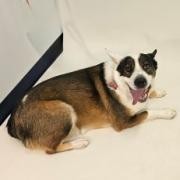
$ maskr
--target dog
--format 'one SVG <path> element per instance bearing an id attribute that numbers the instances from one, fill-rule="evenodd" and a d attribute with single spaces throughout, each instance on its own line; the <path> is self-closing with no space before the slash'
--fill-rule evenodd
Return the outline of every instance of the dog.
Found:
<path id="1" fill-rule="evenodd" d="M 154 89 L 154 81 L 158 66 L 155 57 L 157 50 L 155 50 L 151 53 L 146 54 L 142 53 L 136 58 L 129 56 L 119 59 L 109 51 L 108 53 L 110 60 L 95 66 L 55 77 L 45 81 L 32 88 L 22 99 L 14 110 L 7 124 L 8 132 L 10 135 L 21 140 L 26 147 L 33 149 L 41 149 L 50 154 L 76 149 L 80 149 L 88 146 L 89 142 L 82 134 L 90 130 L 100 128 L 111 127 L 115 130 L 118 131 L 135 126 L 143 122 L 158 119 L 171 119 L 175 117 L 176 113 L 173 109 L 149 110 L 148 103 L 151 98 L 159 98 L 166 95 L 166 91 L 158 91 Z"/>

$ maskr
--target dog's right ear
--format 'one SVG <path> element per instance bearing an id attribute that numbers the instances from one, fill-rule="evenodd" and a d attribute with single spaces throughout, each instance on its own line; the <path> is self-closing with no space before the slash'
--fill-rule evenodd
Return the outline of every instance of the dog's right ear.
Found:
<path id="1" fill-rule="evenodd" d="M 154 59 L 154 58 L 157 53 L 157 49 L 156 49 L 150 54 L 153 59 Z"/>
<path id="2" fill-rule="evenodd" d="M 119 64 L 120 55 L 117 54 L 106 48 L 105 49 L 106 53 L 111 59 L 115 64 Z"/>
<path id="3" fill-rule="evenodd" d="M 156 49 L 150 54 L 152 59 L 154 60 L 152 60 L 153 62 L 154 67 L 157 71 L 158 65 L 158 64 L 156 60 L 154 59 L 157 53 L 157 49 Z"/>

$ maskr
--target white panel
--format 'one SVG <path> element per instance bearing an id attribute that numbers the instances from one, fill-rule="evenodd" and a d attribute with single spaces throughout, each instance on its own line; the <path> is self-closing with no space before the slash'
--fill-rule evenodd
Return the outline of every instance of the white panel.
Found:
<path id="1" fill-rule="evenodd" d="M 42 54 L 52 43 L 59 35 L 61 30 L 60 26 L 60 22 L 56 13 L 55 5 L 53 1 L 49 2 L 44 0 L 38 0 L 39 4 L 32 0 L 32 6 L 30 9 L 27 5 L 24 0 L 1 0 L 0 3 L 0 85 L 1 83 L 0 92 L 0 102 L 19 81 L 35 63 Z M 51 72 L 50 75 L 46 75 L 46 77 L 52 76 Z M 50 11 L 47 11 L 49 7 Z M 43 8 L 41 7 L 43 3 Z"/>

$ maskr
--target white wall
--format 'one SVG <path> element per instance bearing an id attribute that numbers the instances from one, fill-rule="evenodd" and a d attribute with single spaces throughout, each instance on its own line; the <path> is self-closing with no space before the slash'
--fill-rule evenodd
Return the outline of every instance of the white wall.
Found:
<path id="1" fill-rule="evenodd" d="M 119 51 L 122 56 L 136 54 L 143 51 L 146 52 L 151 51 L 156 48 L 158 49 L 158 59 L 165 61 L 176 58 L 175 54 L 180 51 L 180 27 L 179 23 L 180 15 L 179 9 L 180 5 L 180 1 L 176 0 L 169 1 L 159 0 L 153 0 L 149 1 L 143 0 L 134 1 L 128 0 L 113 0 L 109 1 L 105 0 L 53 0 L 30 0 L 32 7 L 29 9 L 25 3 L 25 0 L 0 0 L 0 82 L 1 86 L 0 91 L 0 100 L 8 93 L 37 60 L 40 55 L 48 46 L 60 34 L 60 18 L 63 25 L 63 30 L 65 34 L 64 51 L 61 61 L 57 60 L 53 66 L 47 71 L 43 79 L 62 73 L 93 65 L 108 59 L 103 49 L 109 48 L 115 51 Z M 59 17 L 56 13 L 56 10 L 59 10 Z"/>
<path id="2" fill-rule="evenodd" d="M 53 12 L 54 4 L 53 0 L 50 4 L 48 0 L 41 0 L 35 1 L 31 0 L 32 8 L 30 9 L 25 2 L 25 0 L 0 0 L 0 101 L 2 100 L 32 66 L 37 60 L 40 56 L 57 37 L 60 33 L 60 25 L 57 14 L 56 15 L 54 10 Z M 43 8 L 41 7 L 43 2 Z"/>

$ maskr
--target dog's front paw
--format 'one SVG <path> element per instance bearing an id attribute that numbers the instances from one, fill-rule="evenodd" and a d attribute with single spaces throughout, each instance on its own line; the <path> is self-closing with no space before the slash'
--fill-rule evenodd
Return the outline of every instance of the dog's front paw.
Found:
<path id="1" fill-rule="evenodd" d="M 173 119 L 176 115 L 177 114 L 175 110 L 171 109 L 164 109 L 163 115 L 164 119 Z"/>
<path id="2" fill-rule="evenodd" d="M 167 92 L 164 90 L 157 90 L 156 93 L 157 98 L 161 98 L 167 95 Z"/>
<path id="3" fill-rule="evenodd" d="M 150 98 L 161 98 L 167 95 L 166 91 L 164 90 L 153 90 L 150 94 Z"/>

